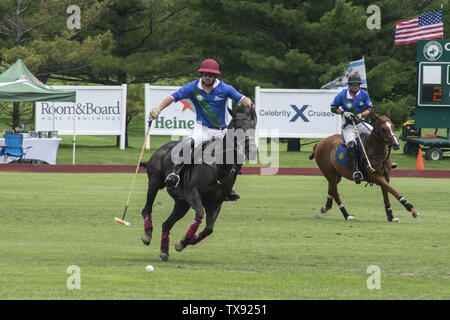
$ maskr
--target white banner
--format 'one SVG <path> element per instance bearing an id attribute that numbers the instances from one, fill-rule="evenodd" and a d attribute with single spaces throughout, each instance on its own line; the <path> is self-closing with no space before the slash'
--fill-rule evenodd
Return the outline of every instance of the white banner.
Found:
<path id="1" fill-rule="evenodd" d="M 167 107 L 159 114 L 158 118 L 152 121 L 150 131 L 150 136 L 154 135 L 185 136 L 189 135 L 194 127 L 196 120 L 196 116 L 195 107 L 189 99 L 173 102 L 169 107 Z M 148 117 L 151 110 L 159 105 L 165 98 L 178 90 L 181 86 L 152 86 L 148 84 L 145 84 L 145 113 L 146 117 L 145 122 L 145 133 L 148 128 Z M 227 124 L 231 117 L 227 111 L 226 114 L 226 118 Z M 146 142 L 146 149 L 150 148 L 150 138 Z M 229 108 L 231 108 L 231 100 L 228 99 L 227 103 Z"/>
<path id="2" fill-rule="evenodd" d="M 194 126 L 196 117 L 195 109 L 190 100 L 183 100 L 173 103 L 162 111 L 158 117 L 158 118 L 152 121 L 151 130 L 151 135 L 188 135 Z M 176 91 L 181 87 L 173 86 L 150 86 L 149 84 L 145 84 L 145 115 L 148 117 L 151 110 L 156 107 L 168 96 Z"/>
<path id="3" fill-rule="evenodd" d="M 64 90 L 73 90 L 77 91 L 75 104 L 70 102 L 35 102 L 36 116 L 36 121 L 35 123 L 36 131 L 58 131 L 58 135 L 121 135 L 120 148 L 124 150 L 125 144 L 126 99 L 127 87 L 125 84 L 121 86 L 54 86 L 54 88 Z"/>
<path id="4" fill-rule="evenodd" d="M 324 138 L 334 134 L 341 134 L 341 117 L 331 112 L 330 106 L 334 98 L 340 91 L 335 89 L 330 90 L 318 89 L 262 89 L 259 87 L 255 87 L 255 100 L 258 119 L 257 124 L 257 133 L 259 138 L 273 137 L 284 138 Z"/>

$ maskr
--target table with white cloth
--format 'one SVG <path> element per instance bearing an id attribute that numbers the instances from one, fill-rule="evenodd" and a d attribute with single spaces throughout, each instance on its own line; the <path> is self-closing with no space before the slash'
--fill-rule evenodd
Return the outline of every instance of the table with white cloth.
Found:
<path id="1" fill-rule="evenodd" d="M 62 140 L 62 138 L 24 138 L 22 147 L 25 154 L 23 160 L 36 160 L 45 162 L 49 164 L 56 164 L 57 151 Z M 10 158 L 12 157 L 0 156 L 0 164 L 10 162 L 15 160 Z M 0 146 L 5 146 L 5 139 L 0 137 Z"/>

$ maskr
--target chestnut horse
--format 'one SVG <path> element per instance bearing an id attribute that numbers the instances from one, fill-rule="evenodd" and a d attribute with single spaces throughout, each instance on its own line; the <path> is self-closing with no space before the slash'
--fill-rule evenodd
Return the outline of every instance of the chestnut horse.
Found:
<path id="1" fill-rule="evenodd" d="M 391 147 L 398 151 L 399 143 L 394 131 L 394 126 L 389 118 L 390 114 L 389 109 L 385 116 L 374 114 L 375 120 L 372 133 L 366 137 L 364 147 L 372 168 L 372 170 L 364 157 L 364 164 L 361 168 L 365 179 L 364 180 L 370 183 L 374 183 L 380 186 L 382 191 L 387 218 L 389 222 L 399 222 L 399 218 L 394 218 L 390 204 L 388 192 L 392 194 L 412 215 L 415 218 L 421 214 L 414 209 L 412 204 L 408 203 L 402 195 L 398 192 L 389 184 L 390 178 L 390 173 L 392 164 L 389 158 Z M 328 193 L 326 205 L 320 209 L 323 214 L 331 209 L 333 198 L 346 220 L 359 220 L 348 214 L 340 198 L 337 187 L 342 177 L 352 180 L 352 170 L 341 164 L 336 160 L 336 151 L 340 143 L 342 143 L 342 137 L 339 133 L 323 139 L 314 146 L 313 151 L 309 158 L 311 160 L 314 158 L 322 173 L 328 181 Z"/>

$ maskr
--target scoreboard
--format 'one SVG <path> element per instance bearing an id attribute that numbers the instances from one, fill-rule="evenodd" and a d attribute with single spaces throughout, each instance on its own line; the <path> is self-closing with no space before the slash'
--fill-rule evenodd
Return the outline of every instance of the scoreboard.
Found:
<path id="1" fill-rule="evenodd" d="M 415 113 L 415 126 L 418 128 L 450 128 L 450 40 L 440 39 L 434 39 L 430 40 L 419 40 L 417 43 L 417 93 Z"/>
<path id="2" fill-rule="evenodd" d="M 450 63 L 443 63 L 421 62 L 418 65 L 418 88 L 417 90 L 418 106 L 443 106 L 450 107 Z"/>
<path id="3" fill-rule="evenodd" d="M 421 101 L 423 104 L 432 103 L 442 104 L 442 85 L 422 85 L 422 90 Z"/>

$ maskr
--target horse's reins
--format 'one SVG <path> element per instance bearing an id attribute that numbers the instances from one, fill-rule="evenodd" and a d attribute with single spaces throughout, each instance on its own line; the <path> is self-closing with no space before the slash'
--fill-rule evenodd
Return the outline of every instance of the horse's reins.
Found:
<path id="1" fill-rule="evenodd" d="M 238 148 L 239 149 L 241 149 L 243 148 L 241 143 L 240 143 L 239 139 L 236 139 L 236 144 L 231 148 L 225 148 L 225 150 L 220 153 L 222 154 L 216 154 L 216 157 L 222 155 L 222 156 L 228 152 L 230 151 L 234 151 L 239 152 Z M 248 141 L 256 139 L 252 136 L 248 136 L 247 134 L 244 138 L 244 144 L 247 140 Z M 217 179 L 217 184 L 221 185 L 227 178 L 227 176 L 225 176 L 225 177 L 221 179 Z M 230 173 L 234 173 L 236 170 L 234 164 L 232 168 L 230 171 Z M 236 120 L 238 120 L 238 118 L 233 118 L 232 121 L 233 122 Z M 232 128 L 231 126 L 230 130 Z"/>
<path id="2" fill-rule="evenodd" d="M 382 141 L 385 140 L 389 140 L 391 138 L 396 135 L 394 133 L 386 139 L 384 139 L 380 137 L 368 127 L 365 123 L 369 123 L 363 119 L 358 119 L 359 122 L 363 124 L 366 128 L 370 130 L 378 140 Z M 388 119 L 379 123 L 381 123 L 381 124 L 392 120 Z M 389 144 L 391 144 L 389 141 Z"/>
<path id="3" fill-rule="evenodd" d="M 356 125 L 353 119 L 353 118 L 351 119 L 356 132 L 358 137 L 361 144 L 362 149 L 367 161 L 369 168 L 369 169 L 371 172 L 375 172 L 375 170 L 371 165 L 369 158 L 367 155 L 366 151 L 358 130 Z"/>
<path id="4" fill-rule="evenodd" d="M 380 137 L 364 123 L 368 122 L 363 119 L 358 120 L 368 129 L 372 132 L 370 133 L 373 134 L 379 141 L 384 142 L 388 141 L 387 146 L 388 146 L 387 150 L 388 149 L 384 159 L 383 162 L 383 167 L 386 162 L 389 159 L 392 147 L 392 143 L 389 141 L 394 135 L 395 137 L 395 133 L 393 133 L 386 139 L 384 139 Z M 381 122 L 381 124 L 387 122 L 391 120 L 389 119 L 386 120 Z"/>

